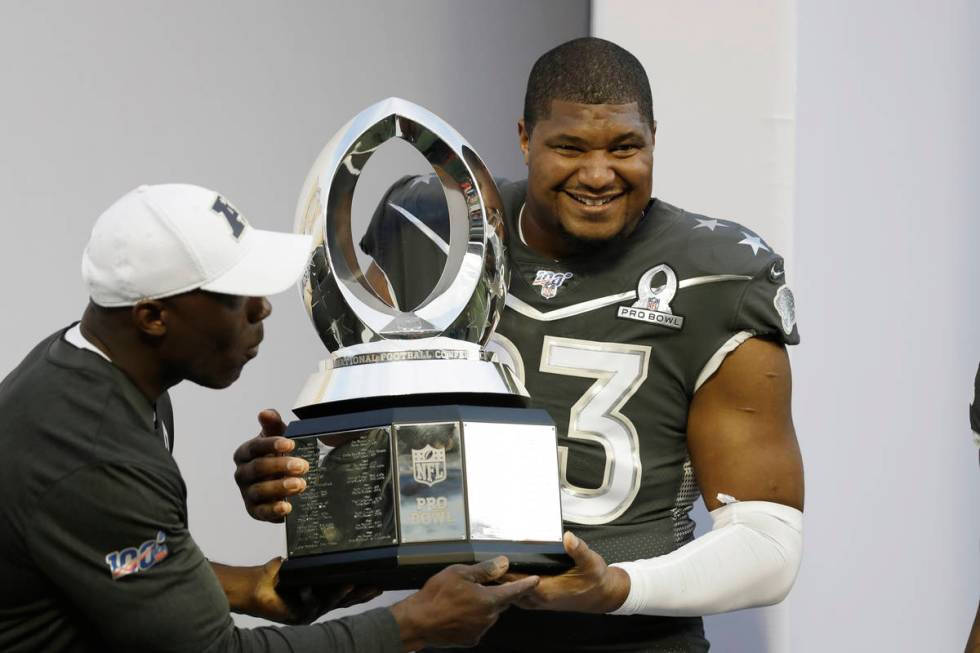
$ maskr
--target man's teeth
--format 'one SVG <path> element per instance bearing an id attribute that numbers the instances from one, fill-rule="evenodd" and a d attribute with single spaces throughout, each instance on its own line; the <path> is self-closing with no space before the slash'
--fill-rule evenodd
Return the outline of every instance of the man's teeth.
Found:
<path id="1" fill-rule="evenodd" d="M 615 199 L 618 196 L 613 196 L 605 198 L 600 198 L 598 199 L 569 194 L 578 202 L 591 206 L 600 206 L 608 203 Z"/>

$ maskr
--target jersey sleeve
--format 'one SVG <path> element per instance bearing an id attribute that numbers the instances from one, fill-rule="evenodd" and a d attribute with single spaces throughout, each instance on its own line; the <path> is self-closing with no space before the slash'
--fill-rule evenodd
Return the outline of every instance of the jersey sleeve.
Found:
<path id="1" fill-rule="evenodd" d="M 31 557 L 61 595 L 79 611 L 97 638 L 114 650 L 223 652 L 228 651 L 294 651 L 302 643 L 309 650 L 354 651 L 357 633 L 378 646 L 373 650 L 399 650 L 398 631 L 391 615 L 360 615 L 342 623 L 334 622 L 305 627 L 237 629 L 231 619 L 226 597 L 212 569 L 186 528 L 182 485 L 165 474 L 133 465 L 105 464 L 82 468 L 58 483 L 42 498 L 26 539 Z"/>
<path id="2" fill-rule="evenodd" d="M 435 174 L 426 176 L 406 176 L 395 183 L 385 194 L 375 210 L 368 228 L 360 243 L 362 251 L 371 257 L 386 276 L 399 306 L 404 310 L 418 305 L 425 299 L 440 277 L 448 254 L 450 231 L 445 193 Z"/>
<path id="3" fill-rule="evenodd" d="M 736 332 L 749 332 L 754 335 L 772 339 L 787 345 L 795 345 L 801 341 L 797 325 L 795 301 L 794 294 L 786 283 L 784 262 L 781 256 L 773 255 L 764 267 L 756 272 L 745 286 L 736 308 L 732 330 Z"/>

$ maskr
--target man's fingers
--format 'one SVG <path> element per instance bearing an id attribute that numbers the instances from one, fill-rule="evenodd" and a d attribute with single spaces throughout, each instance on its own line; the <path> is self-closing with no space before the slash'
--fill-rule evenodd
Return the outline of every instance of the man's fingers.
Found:
<path id="1" fill-rule="evenodd" d="M 497 583 L 501 583 L 512 582 L 518 580 L 528 577 L 528 574 L 521 573 L 515 572 L 509 572 L 497 579 Z"/>
<path id="2" fill-rule="evenodd" d="M 295 448 L 295 442 L 288 438 L 277 436 L 266 437 L 259 435 L 245 442 L 236 449 L 233 457 L 235 464 L 242 464 L 266 456 L 282 455 L 291 451 Z"/>
<path id="3" fill-rule="evenodd" d="M 581 540 L 570 531 L 565 531 L 563 535 L 563 546 L 565 550 L 569 555 L 574 556 L 575 550 L 579 547 Z"/>
<path id="4" fill-rule="evenodd" d="M 499 585 L 486 588 L 487 592 L 492 596 L 493 600 L 499 604 L 508 604 L 520 598 L 535 588 L 541 579 L 537 576 L 528 576 L 522 579 Z"/>
<path id="5" fill-rule="evenodd" d="M 575 563 L 576 567 L 582 568 L 595 564 L 594 555 L 586 543 L 573 534 L 571 531 L 565 531 L 563 538 L 563 543 L 565 550 Z"/>
<path id="6" fill-rule="evenodd" d="M 278 412 L 273 409 L 264 409 L 258 413 L 258 419 L 261 429 L 259 435 L 245 442 L 237 448 L 234 454 L 234 463 L 242 464 L 263 456 L 287 453 L 295 448 L 295 443 L 290 439 L 283 437 L 286 427 Z"/>
<path id="7" fill-rule="evenodd" d="M 255 505 L 275 502 L 300 493 L 306 488 L 306 482 L 303 478 L 291 478 L 273 480 L 250 484 L 244 492 L 245 497 L 248 502 Z"/>
<path id="8" fill-rule="evenodd" d="M 509 562 L 506 557 L 502 556 L 496 557 L 476 564 L 465 566 L 461 566 L 460 573 L 464 578 L 479 584 L 486 584 L 499 578 L 508 570 Z"/>
<path id="9" fill-rule="evenodd" d="M 292 506 L 286 501 L 279 501 L 257 505 L 248 506 L 249 513 L 257 520 L 273 523 L 281 523 L 285 517 L 291 510 Z"/>
<path id="10" fill-rule="evenodd" d="M 240 486 L 245 486 L 266 479 L 278 479 L 290 476 L 299 476 L 305 474 L 309 469 L 309 465 L 305 460 L 295 457 L 276 456 L 259 458 L 246 463 L 238 463 L 235 472 L 235 481 Z"/>
<path id="11" fill-rule="evenodd" d="M 264 409 L 258 413 L 258 420 L 262 430 L 260 435 L 264 437 L 275 436 L 282 436 L 285 432 L 286 426 L 278 412 L 274 409 Z"/>

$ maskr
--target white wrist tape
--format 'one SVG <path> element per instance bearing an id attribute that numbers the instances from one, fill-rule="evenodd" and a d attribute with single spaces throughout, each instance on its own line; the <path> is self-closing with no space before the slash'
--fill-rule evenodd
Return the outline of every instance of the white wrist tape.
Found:
<path id="1" fill-rule="evenodd" d="M 638 614 L 676 616 L 699 616 L 779 603 L 787 595 L 796 577 L 802 554 L 802 512 L 791 507 L 766 501 L 733 502 L 711 512 L 713 530 L 667 555 L 649 559 L 615 564 L 629 574 L 631 587 L 625 603 L 611 614 L 623 615 Z"/>

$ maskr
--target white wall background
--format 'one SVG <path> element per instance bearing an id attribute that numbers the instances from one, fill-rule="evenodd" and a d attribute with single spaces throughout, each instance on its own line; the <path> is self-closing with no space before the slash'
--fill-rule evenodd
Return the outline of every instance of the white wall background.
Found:
<path id="1" fill-rule="evenodd" d="M 593 34 L 619 42 L 639 56 L 650 72 L 659 123 L 655 190 L 671 202 L 751 224 L 787 255 L 799 306 L 804 344 L 793 352 L 796 421 L 807 470 L 805 555 L 800 577 L 788 601 L 776 608 L 708 618 L 707 629 L 717 651 L 957 651 L 963 648 L 980 589 L 980 496 L 976 451 L 969 436 L 967 410 L 980 349 L 980 222 L 980 196 L 976 184 L 980 163 L 980 38 L 980 7 L 965 1 L 866 0 L 861 2 L 752 0 L 735 3 L 711 0 L 624 2 L 594 1 Z"/>
<path id="2" fill-rule="evenodd" d="M 976 183 L 980 167 L 980 7 L 975 2 L 947 0 L 924 3 L 913 0 L 846 2 L 800 2 L 799 12 L 796 255 L 796 294 L 805 311 L 801 324 L 805 340 L 796 357 L 797 409 L 808 473 L 805 563 L 789 605 L 791 651 L 962 651 L 980 592 L 980 478 L 967 415 L 980 349 L 980 196 Z"/>
<path id="3" fill-rule="evenodd" d="M 6 308 L 0 323 L 0 376 L 5 376 L 38 340 L 80 316 L 86 300 L 80 277 L 80 256 L 95 218 L 116 198 L 141 183 L 189 181 L 220 190 L 259 228 L 291 230 L 297 196 L 310 165 L 330 136 L 359 110 L 388 95 L 398 95 L 425 105 L 463 133 L 497 175 L 517 177 L 523 174 L 516 129 L 530 65 L 545 49 L 588 32 L 588 2 L 497 0 L 492 3 L 450 0 L 269 3 L 253 0 L 150 3 L 110 0 L 32 2 L 11 0 L 0 3 L 0 276 Z M 232 480 L 231 453 L 237 444 L 257 431 L 254 415 L 262 407 L 275 406 L 286 416 L 303 382 L 325 353 L 294 292 L 275 297 L 262 352 L 232 389 L 216 393 L 187 384 L 174 390 L 177 426 L 175 455 L 188 484 L 191 531 L 207 555 L 226 563 L 261 563 L 284 550 L 283 527 L 256 523 L 245 515 Z"/>

